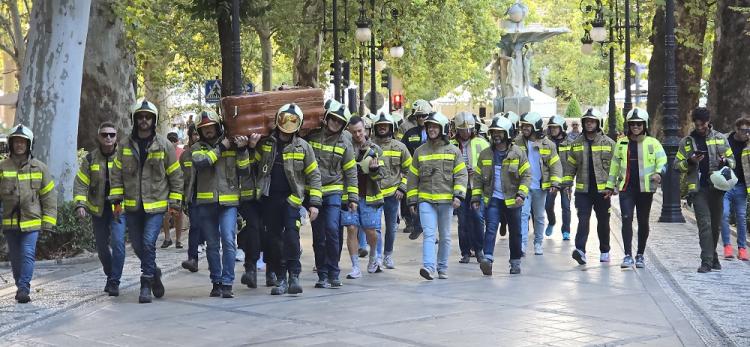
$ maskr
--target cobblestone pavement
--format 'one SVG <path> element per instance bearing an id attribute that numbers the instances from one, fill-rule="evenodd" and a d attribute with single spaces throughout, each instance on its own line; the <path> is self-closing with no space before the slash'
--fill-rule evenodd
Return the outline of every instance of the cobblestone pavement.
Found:
<path id="1" fill-rule="evenodd" d="M 620 269 L 619 214 L 614 208 L 612 222 L 612 264 L 594 262 L 578 267 L 570 257 L 572 242 L 562 241 L 559 231 L 545 241 L 544 256 L 528 255 L 523 261 L 523 275 L 507 275 L 508 238 L 498 239 L 494 277 L 483 277 L 476 264 L 458 264 L 458 242 L 454 227 L 448 280 L 423 281 L 417 273 L 421 263 L 421 241 L 412 241 L 399 231 L 395 256 L 397 268 L 355 280 L 345 280 L 342 289 L 312 289 L 316 276 L 310 271 L 313 263 L 310 226 L 302 227 L 304 293 L 299 296 L 271 297 L 267 288 L 251 289 L 235 285 L 235 299 L 208 298 L 210 284 L 205 260 L 201 261 L 201 271 L 193 274 L 178 267 L 185 250 L 158 250 L 157 262 L 165 271 L 166 297 L 149 305 L 137 305 L 138 265 L 132 251 L 128 253 L 120 298 L 109 298 L 102 291 L 105 279 L 95 257 L 81 264 L 41 265 L 35 275 L 31 305 L 16 305 L 13 300 L 14 289 L 8 284 L 0 285 L 0 345 L 136 345 L 148 343 L 164 345 L 261 345 L 284 346 L 339 344 L 365 346 L 447 346 L 476 344 L 518 346 L 642 345 L 661 346 L 747 345 L 736 309 L 743 307 L 741 286 L 750 268 L 738 262 L 726 262 L 724 273 L 694 276 L 697 265 L 697 236 L 693 226 L 653 224 L 647 270 Z M 598 259 L 596 232 L 589 239 L 589 259 Z M 351 268 L 345 249 L 341 264 L 343 274 Z M 0 268 L 0 275 L 9 279 L 8 268 Z M 243 266 L 237 262 L 238 279 Z M 655 202 L 655 219 L 660 208 Z"/>

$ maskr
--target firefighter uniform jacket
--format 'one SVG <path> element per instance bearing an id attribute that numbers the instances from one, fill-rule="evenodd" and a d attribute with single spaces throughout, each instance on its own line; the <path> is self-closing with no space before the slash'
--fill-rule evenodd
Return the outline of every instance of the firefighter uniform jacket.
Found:
<path id="1" fill-rule="evenodd" d="M 412 159 L 412 164 L 409 169 L 407 184 L 407 197 L 408 205 L 415 205 L 420 202 L 437 203 L 451 203 L 455 197 L 461 200 L 465 199 L 468 180 L 467 169 L 460 152 L 456 147 L 441 139 L 429 141 L 416 150 Z"/>
<path id="2" fill-rule="evenodd" d="M 370 151 L 370 148 L 374 150 L 376 157 L 371 160 L 378 160 L 379 168 L 373 171 L 368 169 L 365 197 L 366 204 L 376 206 L 384 204 L 384 197 L 380 188 L 382 180 L 387 176 L 388 171 L 383 159 L 383 151 L 380 147 L 369 140 L 368 140 L 359 148 L 355 148 L 356 161 L 358 162 L 357 167 L 358 173 L 364 172 L 359 164 Z"/>
<path id="3" fill-rule="evenodd" d="M 415 126 L 406 131 L 403 136 L 401 141 L 405 144 L 408 150 L 413 156 L 416 150 L 420 146 L 425 143 L 422 139 L 422 134 L 425 129 L 424 127 Z M 426 133 L 425 138 L 426 140 Z"/>
<path id="4" fill-rule="evenodd" d="M 123 201 L 125 210 L 129 212 L 138 211 L 141 207 L 148 213 L 164 213 L 168 208 L 181 209 L 183 197 L 183 179 L 179 161 L 177 160 L 174 145 L 161 135 L 155 134 L 153 139 L 147 147 L 146 158 L 140 158 L 139 147 L 135 139 L 133 134 L 118 145 L 118 150 L 111 173 L 111 185 L 109 195 L 109 200 L 115 202 Z"/>
<path id="5" fill-rule="evenodd" d="M 247 175 L 250 163 L 247 149 L 225 148 L 218 139 L 214 145 L 205 141 L 201 141 L 191 146 L 193 171 L 196 182 L 195 202 L 199 205 L 218 202 L 222 206 L 238 206 L 240 198 L 240 175 Z"/>
<path id="6" fill-rule="evenodd" d="M 708 153 L 709 169 L 709 174 L 723 167 L 725 161 L 730 168 L 734 168 L 735 162 L 733 152 L 726 137 L 719 132 L 711 128 L 707 134 L 706 141 Z M 688 160 L 693 154 L 696 149 L 695 144 L 695 139 L 691 136 L 686 136 L 680 142 L 677 153 L 675 158 L 674 167 L 681 172 L 686 174 L 685 178 L 689 192 L 697 192 L 699 189 L 699 167 Z"/>
<path id="7" fill-rule="evenodd" d="M 30 156 L 18 164 L 12 157 L 0 161 L 0 200 L 2 204 L 2 224 L 4 230 L 20 230 L 24 232 L 43 230 L 52 230 L 56 224 L 57 208 L 57 196 L 54 183 L 45 164 Z"/>
<path id="8" fill-rule="evenodd" d="M 665 152 L 662 146 L 658 140 L 649 136 L 641 135 L 637 137 L 638 147 L 638 160 L 639 186 L 640 192 L 655 192 L 659 185 L 652 181 L 655 173 L 663 177 L 666 173 L 667 157 Z M 626 137 L 619 140 L 616 146 L 611 164 L 609 177 L 606 188 L 614 190 L 615 186 L 620 191 L 628 181 L 628 152 L 630 139 Z"/>
<path id="9" fill-rule="evenodd" d="M 521 207 L 523 204 L 516 204 L 516 197 L 520 196 L 526 199 L 531 181 L 531 176 L 530 165 L 527 159 L 526 153 L 518 146 L 514 144 L 510 144 L 507 150 L 506 158 L 502 161 L 501 172 L 502 189 L 506 207 L 511 208 Z M 481 198 L 484 203 L 488 204 L 491 197 L 492 197 L 495 185 L 495 166 L 499 164 L 494 162 L 494 149 L 491 147 L 482 151 L 479 156 L 479 161 L 473 177 L 472 202 L 479 202 Z"/>
<path id="10" fill-rule="evenodd" d="M 79 169 L 74 182 L 74 199 L 76 206 L 85 208 L 89 213 L 98 217 L 102 216 L 108 192 L 105 190 L 109 176 L 108 172 L 112 170 L 116 153 L 112 153 L 109 157 L 105 155 L 97 148 L 86 155 L 79 165 Z"/>
<path id="11" fill-rule="evenodd" d="M 183 206 L 187 206 L 190 201 L 188 201 L 192 198 L 194 190 L 193 189 L 195 183 L 194 178 L 194 170 L 192 166 L 192 152 L 190 148 L 185 148 L 179 159 L 180 164 L 183 172 Z"/>
<path id="12" fill-rule="evenodd" d="M 389 197 L 395 194 L 396 190 L 400 190 L 404 194 L 406 194 L 407 173 L 412 162 L 412 157 L 405 145 L 396 139 L 375 137 L 374 141 L 383 151 L 383 160 L 388 174 L 380 181 L 381 191 L 384 198 Z"/>
<path id="13" fill-rule="evenodd" d="M 302 139 L 294 135 L 291 142 L 282 149 L 284 171 L 291 191 L 287 201 L 291 206 L 300 207 L 307 191 L 310 205 L 319 207 L 322 203 L 321 176 L 312 146 Z M 271 173 L 275 159 L 276 147 L 279 145 L 275 136 L 270 136 L 259 141 L 255 148 L 248 148 L 252 170 L 257 176 L 256 182 L 259 194 L 258 198 L 269 195 L 271 180 Z"/>
<path id="14" fill-rule="evenodd" d="M 547 190 L 551 187 L 559 188 L 562 182 L 563 172 L 563 166 L 557 151 L 557 146 L 553 141 L 546 137 L 545 137 L 532 141 L 532 146 L 535 146 L 539 151 L 541 162 L 539 163 L 542 175 L 541 182 L 541 189 Z M 514 139 L 519 148 L 526 153 L 528 158 L 527 141 L 521 133 Z"/>
<path id="15" fill-rule="evenodd" d="M 308 137 L 309 145 L 314 149 L 314 156 L 317 160 L 321 179 L 322 188 L 322 192 L 324 196 L 335 194 L 339 194 L 343 195 L 345 186 L 348 197 L 349 202 L 358 202 L 359 196 L 357 180 L 357 169 L 351 142 L 350 136 L 345 135 L 345 130 L 341 133 L 330 135 L 326 135 L 326 129 L 317 129 L 310 133 Z"/>
<path id="16" fill-rule="evenodd" d="M 573 177 L 576 179 L 576 192 L 587 193 L 589 188 L 589 145 L 584 134 L 575 139 L 571 144 L 567 159 L 566 171 L 564 181 L 572 185 Z M 594 168 L 595 181 L 597 185 L 596 190 L 600 193 L 604 193 L 609 176 L 610 164 L 612 159 L 614 147 L 614 141 L 605 135 L 600 130 L 596 135 L 591 146 L 591 151 L 593 160 Z"/>

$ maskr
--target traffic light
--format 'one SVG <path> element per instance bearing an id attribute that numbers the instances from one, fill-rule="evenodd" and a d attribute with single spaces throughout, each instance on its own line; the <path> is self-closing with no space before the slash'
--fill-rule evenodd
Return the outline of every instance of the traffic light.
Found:
<path id="1" fill-rule="evenodd" d="M 330 83 L 334 85 L 334 88 L 337 87 L 335 82 L 336 70 L 336 66 L 335 62 L 332 62 L 330 65 L 331 68 L 330 73 Z"/>
<path id="2" fill-rule="evenodd" d="M 398 110 L 402 108 L 403 104 L 403 98 L 402 94 L 394 94 L 393 97 L 392 106 L 393 104 L 393 110 Z"/>
<path id="3" fill-rule="evenodd" d="M 381 79 L 382 77 L 381 83 L 381 87 L 389 89 L 391 89 L 392 82 L 392 78 L 390 73 L 390 69 L 384 69 L 381 74 Z"/>
<path id="4" fill-rule="evenodd" d="M 348 88 L 350 84 L 350 63 L 347 61 L 343 61 L 342 64 L 342 84 L 343 88 Z"/>

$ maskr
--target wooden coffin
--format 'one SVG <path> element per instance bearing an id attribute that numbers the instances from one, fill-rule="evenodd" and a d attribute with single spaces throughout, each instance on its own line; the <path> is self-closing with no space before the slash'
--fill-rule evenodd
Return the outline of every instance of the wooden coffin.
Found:
<path id="1" fill-rule="evenodd" d="M 304 132 L 320 127 L 325 113 L 324 106 L 324 93 L 323 89 L 297 89 L 266 92 L 248 95 L 234 96 L 225 97 L 221 99 L 221 110 L 228 136 L 249 135 L 255 132 L 266 136 L 271 133 L 275 123 L 276 112 L 284 105 L 290 103 L 295 103 L 302 109 L 304 116 L 302 128 Z"/>

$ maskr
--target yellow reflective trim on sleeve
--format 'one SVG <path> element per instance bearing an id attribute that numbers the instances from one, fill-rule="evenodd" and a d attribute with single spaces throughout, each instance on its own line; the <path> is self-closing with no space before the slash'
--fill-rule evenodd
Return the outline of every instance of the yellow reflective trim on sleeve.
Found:
<path id="1" fill-rule="evenodd" d="M 209 158 L 210 159 L 212 164 L 216 162 L 218 159 L 217 155 L 212 151 L 205 151 L 205 153 Z"/>
<path id="2" fill-rule="evenodd" d="M 181 201 L 183 197 L 182 193 L 170 192 L 168 196 L 168 200 L 169 199 Z"/>
<path id="3" fill-rule="evenodd" d="M 409 167 L 410 172 L 416 176 L 419 176 L 419 170 L 412 165 L 410 166 Z"/>
<path id="4" fill-rule="evenodd" d="M 321 190 L 317 189 L 311 189 L 309 190 L 309 194 L 311 197 L 315 197 L 322 198 L 322 194 Z"/>
<path id="5" fill-rule="evenodd" d="M 467 188 L 465 186 L 461 185 L 454 185 L 453 188 L 454 191 L 458 191 L 464 193 L 466 193 Z"/>
<path id="6" fill-rule="evenodd" d="M 34 172 L 30 173 L 26 173 L 18 174 L 17 176 L 19 181 L 28 180 L 41 180 L 42 178 L 42 173 L 40 172 Z"/>
<path id="7" fill-rule="evenodd" d="M 325 193 L 335 191 L 343 191 L 344 188 L 343 185 L 339 184 L 335 184 L 331 185 L 327 185 L 323 186 L 321 190 Z"/>
<path id="8" fill-rule="evenodd" d="M 238 202 L 240 197 L 239 198 L 239 194 L 222 194 L 220 195 L 219 196 L 219 202 Z"/>
<path id="9" fill-rule="evenodd" d="M 479 188 L 473 188 L 472 191 L 472 195 L 474 196 L 478 196 L 482 194 L 482 190 Z"/>
<path id="10" fill-rule="evenodd" d="M 550 159 L 549 164 L 550 166 L 553 165 L 559 161 L 559 157 L 560 156 L 556 155 Z"/>
<path id="11" fill-rule="evenodd" d="M 402 153 L 400 151 L 386 150 L 387 151 L 383 151 L 383 155 L 387 157 L 401 157 Z"/>
<path id="12" fill-rule="evenodd" d="M 418 161 L 420 162 L 424 161 L 441 160 L 454 160 L 455 158 L 455 154 L 431 154 L 427 155 L 422 155 L 418 157 Z"/>
<path id="13" fill-rule="evenodd" d="M 17 177 L 17 172 L 15 171 L 3 171 L 2 173 L 2 177 L 5 178 Z"/>
<path id="14" fill-rule="evenodd" d="M 552 153 L 551 150 L 551 149 L 544 148 L 540 148 L 539 151 L 540 155 L 550 155 Z"/>
<path id="15" fill-rule="evenodd" d="M 212 192 L 198 192 L 196 196 L 199 199 L 213 199 L 214 197 L 214 193 Z"/>
<path id="16" fill-rule="evenodd" d="M 347 190 L 348 193 L 355 194 L 359 194 L 359 190 L 358 187 L 350 187 L 348 186 L 346 190 Z"/>
<path id="17" fill-rule="evenodd" d="M 403 184 L 407 184 L 407 179 L 406 177 L 402 177 L 400 182 Z"/>
<path id="18" fill-rule="evenodd" d="M 168 167 L 166 171 L 167 175 L 169 175 L 173 173 L 175 171 L 180 168 L 180 164 L 179 161 L 175 161 L 173 164 Z"/>
<path id="19" fill-rule="evenodd" d="M 676 158 L 679 160 L 683 160 L 686 159 L 684 155 L 683 155 L 681 151 L 680 153 L 679 150 L 676 154 Z M 743 151 L 743 156 L 745 155 Z"/>
<path id="20" fill-rule="evenodd" d="M 148 153 L 147 158 L 148 159 L 164 159 L 165 157 L 165 153 L 162 151 L 158 151 L 156 152 L 152 152 Z"/>
<path id="21" fill-rule="evenodd" d="M 74 201 L 79 202 L 84 202 L 84 203 L 88 202 L 87 197 L 82 195 L 77 195 L 75 196 L 74 197 Z"/>
<path id="22" fill-rule="evenodd" d="M 609 146 L 592 146 L 592 152 L 603 152 L 601 151 L 607 152 L 611 152 L 611 147 Z"/>
<path id="23" fill-rule="evenodd" d="M 44 215 L 42 217 L 42 221 L 49 224 L 53 225 L 57 225 L 57 221 L 56 218 L 50 216 Z"/>
<path id="24" fill-rule="evenodd" d="M 221 152 L 221 157 L 236 157 L 236 151 L 232 150 L 228 150 L 230 151 L 225 151 Z"/>
<path id="25" fill-rule="evenodd" d="M 393 187 L 386 188 L 381 190 L 382 195 L 384 195 L 384 196 L 393 194 L 398 188 L 398 186 L 391 186 Z"/>
<path id="26" fill-rule="evenodd" d="M 124 189 L 122 188 L 111 188 L 109 194 L 110 195 L 123 195 L 124 193 Z"/>
<path id="27" fill-rule="evenodd" d="M 415 135 L 413 135 L 408 138 L 408 142 L 421 142 L 421 136 Z"/>
<path id="28" fill-rule="evenodd" d="M 123 151 L 123 155 L 126 156 L 132 156 L 133 154 L 131 149 L 129 148 L 124 148 Z"/>
<path id="29" fill-rule="evenodd" d="M 581 145 L 576 145 L 572 147 L 572 151 L 574 152 L 578 152 L 583 151 L 583 146 Z"/>
<path id="30" fill-rule="evenodd" d="M 50 181 L 46 186 L 42 188 L 39 192 L 40 195 L 45 195 L 54 189 L 55 186 L 54 181 Z"/>
<path id="31" fill-rule="evenodd" d="M 528 194 L 529 190 L 529 188 L 525 185 L 521 184 L 518 189 L 525 194 Z"/>
<path id="32" fill-rule="evenodd" d="M 272 146 L 270 145 L 264 144 L 261 148 L 262 151 L 265 152 L 271 152 L 272 150 Z"/>
<path id="33" fill-rule="evenodd" d="M 530 168 L 530 166 L 529 162 L 524 162 L 519 168 L 519 174 L 523 174 L 524 172 Z"/>
<path id="34" fill-rule="evenodd" d="M 86 174 L 79 170 L 77 173 L 77 177 L 85 184 L 88 185 L 90 184 L 90 180 L 88 176 Z"/>
<path id="35" fill-rule="evenodd" d="M 137 206 L 136 201 L 137 200 L 125 199 L 124 202 L 124 206 L 129 207 L 135 207 Z"/>
<path id="36" fill-rule="evenodd" d="M 89 166 L 89 170 L 92 171 L 100 171 L 100 165 L 98 164 L 92 164 Z"/>
<path id="37" fill-rule="evenodd" d="M 285 160 L 291 160 L 289 159 L 296 160 L 304 160 L 305 156 L 305 153 L 299 152 L 294 152 L 290 153 L 283 153 L 282 157 L 284 161 Z"/>
<path id="38" fill-rule="evenodd" d="M 302 203 L 302 200 L 298 197 L 293 194 L 289 195 L 288 199 L 292 201 L 294 204 L 299 205 Z"/>
<path id="39" fill-rule="evenodd" d="M 167 201 L 155 201 L 157 202 L 147 203 L 143 203 L 143 206 L 145 210 L 153 210 L 161 208 L 165 208 L 169 205 Z"/>
<path id="40" fill-rule="evenodd" d="M 423 192 L 418 192 L 418 197 L 422 199 L 433 200 L 451 200 L 454 198 L 453 194 L 447 194 L 443 193 L 439 194 L 435 194 Z"/>
<path id="41" fill-rule="evenodd" d="M 313 161 L 308 167 L 304 169 L 304 173 L 307 175 L 308 175 L 318 168 L 318 164 L 317 161 Z"/>
<path id="42" fill-rule="evenodd" d="M 407 168 L 411 165 L 413 160 L 412 159 L 410 156 L 408 159 L 402 162 L 402 168 L 406 169 Z"/>
<path id="43" fill-rule="evenodd" d="M 348 170 L 352 168 L 356 165 L 356 163 L 354 159 L 351 160 L 343 165 L 343 169 L 346 170 Z"/>
<path id="44" fill-rule="evenodd" d="M 487 166 L 491 166 L 493 163 L 493 161 L 491 160 L 481 160 L 481 165 Z"/>
<path id="45" fill-rule="evenodd" d="M 114 158 L 113 163 L 114 161 L 115 166 L 119 169 L 122 169 L 122 163 L 117 159 L 119 158 Z"/>
<path id="46" fill-rule="evenodd" d="M 416 189 L 412 189 L 407 192 L 407 198 L 413 197 L 414 196 L 418 194 L 418 190 Z"/>
<path id="47" fill-rule="evenodd" d="M 250 159 L 244 159 L 236 161 L 236 165 L 240 168 L 244 168 L 250 165 Z"/>
<path id="48" fill-rule="evenodd" d="M 551 187 L 551 182 L 542 182 L 541 187 L 543 189 L 547 189 Z"/>
<path id="49" fill-rule="evenodd" d="M 459 164 L 455 166 L 452 172 L 454 173 L 452 174 L 456 174 L 462 170 L 463 170 L 467 167 L 466 166 L 464 162 L 460 162 Z"/>

